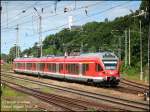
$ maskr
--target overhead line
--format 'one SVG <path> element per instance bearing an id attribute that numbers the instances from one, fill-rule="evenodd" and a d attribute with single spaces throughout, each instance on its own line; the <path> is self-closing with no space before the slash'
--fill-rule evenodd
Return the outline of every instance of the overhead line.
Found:
<path id="1" fill-rule="evenodd" d="M 82 20 L 86 18 L 88 18 L 96 15 L 101 14 L 110 10 L 117 7 L 124 5 L 129 2 L 131 1 L 128 1 L 128 2 L 114 6 L 110 8 L 104 10 L 93 14 L 88 16 L 81 19 L 76 20 L 75 22 L 81 21 Z M 50 31 L 57 30 L 59 28 L 64 27 L 62 26 L 67 26 L 69 24 L 67 23 L 62 25 L 61 25 L 57 27 L 47 30 L 46 30 L 41 33 L 49 32 Z M 34 35 L 29 35 L 31 36 L 36 35 L 38 34 L 32 34 Z"/>
<path id="2" fill-rule="evenodd" d="M 31 14 L 21 17 L 24 18 L 25 18 L 33 14 L 34 13 L 29 13 Z M 27 20 L 29 21 L 26 21 L 22 23 L 19 24 L 22 24 L 26 23 L 31 22 L 31 20 Z M 48 7 L 54 4 L 51 4 L 44 7 L 44 8 Z M 7 27 L 3 27 L 5 28 L 2 28 L 2 30 L 5 29 L 7 29 Z M 11 25 L 13 26 L 9 26 L 12 27 L 17 26 L 15 25 Z M 60 7 L 57 9 L 61 8 L 63 7 Z M 20 19 L 19 17 L 17 20 Z M 54 16 L 55 16 L 55 15 L 54 14 Z M 15 19 L 15 21 L 16 21 L 16 20 Z M 12 23 L 13 23 L 13 22 L 12 21 Z"/>
<path id="3" fill-rule="evenodd" d="M 38 3 L 38 1 L 36 2 L 24 10 L 25 11 L 29 10 L 31 8 Z M 13 17 L 16 17 L 24 13 L 22 13 L 23 10 L 16 15 Z M 12 20 L 10 21 L 8 21 L 10 22 L 8 23 L 13 22 L 15 20 L 17 19 L 14 19 L 13 21 Z M 2 22 L 5 23 L 7 21 Z M 19 17 L 19 19 L 20 19 L 20 18 Z"/>
<path id="4" fill-rule="evenodd" d="M 62 13 L 53 15 L 49 16 L 48 16 L 42 19 L 47 19 L 47 18 L 56 16 L 60 15 L 65 14 L 64 12 Z M 87 5 L 85 6 L 84 6 L 71 10 L 70 12 L 82 9 L 86 7 L 87 7 Z M 102 2 L 100 2 L 98 3 L 92 4 L 88 5 L 88 8 L 89 7 L 97 5 L 100 3 Z M 27 21 L 26 21 L 22 23 L 19 23 L 20 25 L 31 22 L 31 20 Z M 7 29 L 7 27 L 3 28 L 1 30 Z M 16 26 L 14 25 L 10 26 L 12 27 Z M 3 32 L 5 32 L 4 30 Z"/>
<path id="5" fill-rule="evenodd" d="M 13 22 L 21 19 L 23 19 L 32 15 L 34 13 L 31 13 L 27 15 L 19 18 L 17 19 L 13 19 L 15 20 L 11 21 L 11 23 L 15 23 Z M 34 8 L 32 7 L 38 3 L 33 4 L 31 7 L 30 7 L 24 10 L 25 12 L 30 8 Z M 52 4 L 48 5 L 47 4 L 44 8 L 54 5 Z M 17 16 L 23 14 L 21 11 L 20 14 L 16 15 Z M 7 27 L 3 27 L 5 28 L 1 28 L 3 29 L 7 29 Z M 13 26 L 12 24 L 11 28 Z M 9 22 L 10 24 L 10 21 Z"/>

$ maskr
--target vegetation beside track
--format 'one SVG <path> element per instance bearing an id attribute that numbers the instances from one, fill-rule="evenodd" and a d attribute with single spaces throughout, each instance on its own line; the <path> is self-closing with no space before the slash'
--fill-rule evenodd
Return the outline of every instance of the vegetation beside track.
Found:
<path id="1" fill-rule="evenodd" d="M 24 111 L 22 112 L 27 111 L 42 111 L 45 107 L 47 104 L 46 105 L 42 102 L 35 98 L 25 94 L 17 91 L 8 87 L 3 85 L 1 88 L 2 93 L 1 96 L 1 110 L 2 112 L 9 111 L 7 112 L 12 111 Z M 43 104 L 44 106 L 44 107 L 42 106 Z"/>
<path id="2" fill-rule="evenodd" d="M 2 93 L 1 98 L 1 111 L 25 111 L 29 110 L 28 106 L 27 106 L 30 102 L 26 100 L 25 102 L 26 97 L 25 99 L 26 95 L 25 94 L 18 92 L 10 88 L 3 85 L 1 88 Z"/>
<path id="3" fill-rule="evenodd" d="M 11 64 L 6 63 L 2 65 L 1 66 L 1 70 L 8 71 L 12 70 L 13 69 L 13 65 Z"/>
<path id="4" fill-rule="evenodd" d="M 144 80 L 141 81 L 140 78 L 140 72 L 138 72 L 138 68 L 134 67 L 129 67 L 127 68 L 122 68 L 125 70 L 121 70 L 121 75 L 122 73 L 121 77 L 126 78 L 126 79 L 135 81 L 141 83 L 149 84 L 150 80 L 149 79 L 149 75 L 148 71 L 149 71 L 148 67 L 145 67 L 144 70 L 143 74 L 144 76 Z"/>

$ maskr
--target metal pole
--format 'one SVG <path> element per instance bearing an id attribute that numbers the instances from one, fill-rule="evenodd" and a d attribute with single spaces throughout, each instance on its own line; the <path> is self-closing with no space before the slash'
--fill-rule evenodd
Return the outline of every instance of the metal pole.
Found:
<path id="1" fill-rule="evenodd" d="M 141 28 L 141 20 L 139 21 L 140 25 L 140 55 L 141 67 L 140 66 L 141 70 L 140 75 L 140 80 L 143 80 L 143 73 L 142 60 L 142 41 Z"/>
<path id="2" fill-rule="evenodd" d="M 17 32 L 16 37 L 16 59 L 19 55 L 18 51 L 19 51 L 18 45 L 19 39 L 19 30 L 18 32 L 19 28 L 18 29 L 19 25 L 17 23 L 16 32 L 17 30 L 16 34 Z"/>
<path id="3" fill-rule="evenodd" d="M 131 59 L 130 50 L 131 52 L 130 47 L 130 27 L 129 29 L 129 67 L 130 65 L 131 60 L 130 59 Z"/>
<path id="4" fill-rule="evenodd" d="M 18 27 L 17 34 L 18 40 L 17 45 L 18 43 L 18 49 L 17 54 L 18 52 L 18 57 L 20 57 L 19 52 L 19 24 Z"/>
<path id="5" fill-rule="evenodd" d="M 145 75 L 145 82 L 147 82 L 147 79 L 150 77 L 148 76 L 150 72 L 149 73 L 150 67 L 149 69 L 150 58 L 149 60 L 150 56 L 149 57 L 150 53 L 149 55 L 150 51 L 150 28 L 149 26 L 148 39 L 148 73 L 146 77 Z M 150 24 L 149 23 L 149 25 L 150 25 Z"/>
<path id="6" fill-rule="evenodd" d="M 118 50 L 120 50 L 119 55 L 121 61 L 121 37 L 123 36 L 120 36 L 119 41 L 119 45 L 120 49 Z"/>
<path id="7" fill-rule="evenodd" d="M 40 19 L 39 24 L 39 38 L 40 50 L 40 57 L 42 57 L 42 18 L 43 17 L 39 16 L 39 21 Z"/>
<path id="8" fill-rule="evenodd" d="M 119 55 L 120 51 L 119 52 L 120 48 L 119 50 L 120 46 L 119 36 L 116 36 L 116 37 L 118 40 L 118 47 L 117 45 L 118 49 L 117 47 L 118 52 L 117 50 L 118 54 L 119 60 L 120 58 L 120 53 Z"/>
<path id="9" fill-rule="evenodd" d="M 127 67 L 127 31 L 125 29 L 125 67 Z"/>

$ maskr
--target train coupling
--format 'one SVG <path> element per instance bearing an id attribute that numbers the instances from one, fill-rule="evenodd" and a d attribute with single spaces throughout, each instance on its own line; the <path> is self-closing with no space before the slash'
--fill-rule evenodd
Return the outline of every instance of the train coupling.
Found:
<path id="1" fill-rule="evenodd" d="M 115 77 L 111 77 L 113 76 L 109 77 L 106 77 L 106 80 L 109 82 L 120 82 L 118 81 L 120 80 Z"/>

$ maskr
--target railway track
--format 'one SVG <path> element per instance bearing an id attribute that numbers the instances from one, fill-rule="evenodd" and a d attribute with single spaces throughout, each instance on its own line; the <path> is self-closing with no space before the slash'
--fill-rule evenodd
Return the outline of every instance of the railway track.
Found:
<path id="1" fill-rule="evenodd" d="M 150 86 L 148 85 L 141 84 L 133 81 L 128 80 L 124 78 L 122 78 L 121 83 L 123 83 L 134 86 L 140 88 L 145 89 L 149 89 Z"/>
<path id="2" fill-rule="evenodd" d="M 13 78 L 21 80 L 26 80 L 27 82 L 31 82 L 37 84 L 48 87 L 59 90 L 75 94 L 82 95 L 82 96 L 94 99 L 101 101 L 103 101 L 111 103 L 116 104 L 119 108 L 127 110 L 131 110 L 129 111 L 133 110 L 136 111 L 134 110 L 148 111 L 149 109 L 149 104 L 147 103 L 138 102 L 125 99 L 123 99 L 119 98 L 106 95 L 102 94 L 92 93 L 94 92 L 89 92 L 81 90 L 79 90 L 71 88 L 60 86 L 52 84 L 45 83 L 37 80 L 36 81 L 34 80 L 22 78 L 11 76 L 10 73 L 2 73 L 3 75 L 6 74 L 8 75 L 4 75 L 11 78 Z"/>
<path id="3" fill-rule="evenodd" d="M 131 89 L 140 93 L 145 93 L 143 92 L 149 91 L 149 86 L 147 85 L 141 84 L 128 80 L 124 78 L 123 77 L 120 83 L 121 86 L 127 86 L 128 88 L 132 88 Z"/>
<path id="4" fill-rule="evenodd" d="M 149 86 L 137 83 L 136 83 L 132 81 L 130 81 L 126 79 L 122 78 L 120 83 L 117 87 L 113 88 L 106 88 L 110 90 L 115 90 L 121 92 L 135 94 L 140 94 L 138 93 L 143 94 L 144 94 L 146 90 L 147 92 L 149 90 Z M 15 73 L 12 71 L 8 71 L 10 72 L 6 72 L 9 73 Z M 3 71 L 3 72 L 7 73 L 4 71 Z"/>
<path id="5" fill-rule="evenodd" d="M 89 107 L 91 106 L 96 107 L 97 107 L 97 109 L 95 108 L 94 107 L 95 111 L 105 111 L 101 108 L 100 110 L 99 108 L 104 105 L 101 105 L 95 104 L 81 100 L 74 99 L 66 97 L 53 94 L 45 93 L 40 91 L 25 87 L 21 85 L 17 84 L 4 80 L 2 80 L 2 83 L 9 87 L 21 92 L 31 95 L 37 98 L 46 102 L 62 108 L 63 110 L 68 111 L 86 111 L 90 109 Z"/>

